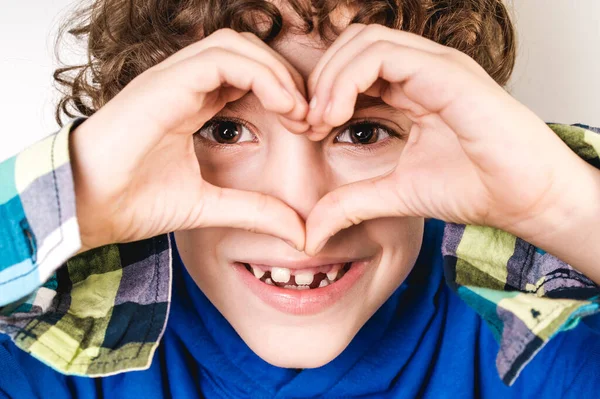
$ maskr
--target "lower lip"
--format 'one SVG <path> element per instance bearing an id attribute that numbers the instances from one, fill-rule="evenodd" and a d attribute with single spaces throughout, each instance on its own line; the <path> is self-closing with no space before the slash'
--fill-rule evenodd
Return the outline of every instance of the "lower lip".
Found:
<path id="1" fill-rule="evenodd" d="M 282 312 L 297 315 L 310 315 L 318 313 L 322 311 L 335 303 L 345 296 L 365 272 L 368 261 L 361 261 L 357 262 L 353 262 L 349 270 L 338 280 L 324 287 L 301 290 L 286 289 L 267 284 L 254 277 L 241 263 L 232 264 L 246 286 L 265 303 Z"/>

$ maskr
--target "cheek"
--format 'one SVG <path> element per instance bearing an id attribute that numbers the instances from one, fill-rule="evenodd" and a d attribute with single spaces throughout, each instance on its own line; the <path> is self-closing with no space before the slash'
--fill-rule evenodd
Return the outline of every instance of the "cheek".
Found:
<path id="1" fill-rule="evenodd" d="M 251 190 L 255 188 L 257 181 L 261 176 L 264 171 L 264 154 L 255 148 L 242 148 L 235 151 L 216 152 L 202 149 L 196 151 L 203 179 L 209 183 L 220 187 Z"/>
<path id="2" fill-rule="evenodd" d="M 416 246 L 420 246 L 424 230 L 424 219 L 416 217 L 390 217 L 376 219 L 364 222 L 365 227 L 365 231 L 370 240 L 374 241 L 380 244 L 385 252 L 395 253 L 400 252 L 406 252 L 406 250 L 412 248 L 411 252 L 414 252 Z"/>
<path id="3" fill-rule="evenodd" d="M 378 267 L 374 272 L 369 294 L 372 298 L 372 302 L 381 305 L 404 281 L 413 268 L 421 248 L 424 229 L 424 218 L 382 218 L 364 222 L 365 231 L 370 240 L 377 243 L 382 247 L 382 257 Z"/>
<path id="4" fill-rule="evenodd" d="M 381 176 L 393 170 L 397 167 L 403 147 L 403 143 L 397 142 L 385 148 L 380 148 L 370 153 L 366 151 L 357 151 L 347 148 L 333 146 L 326 153 L 328 163 L 339 185 L 348 184 Z"/>
<path id="5" fill-rule="evenodd" d="M 220 278 L 225 268 L 219 264 L 218 258 L 218 254 L 224 240 L 227 237 L 229 229 L 223 228 L 206 228 L 193 230 L 179 231 L 175 231 L 175 239 L 178 251 L 185 267 L 190 275 L 202 290 L 208 295 L 212 292 L 218 291 Z"/>

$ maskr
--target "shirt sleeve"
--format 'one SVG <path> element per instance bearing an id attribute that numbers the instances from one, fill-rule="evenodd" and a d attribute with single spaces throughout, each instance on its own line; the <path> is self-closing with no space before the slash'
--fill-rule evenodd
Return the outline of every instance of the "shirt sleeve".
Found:
<path id="1" fill-rule="evenodd" d="M 0 343 L 11 341 L 22 356 L 34 358 L 62 374 L 98 377 L 134 370 L 147 369 L 166 327 L 171 297 L 171 245 L 167 234 L 129 243 L 110 244 L 79 253 L 81 242 L 76 213 L 75 196 L 69 152 L 69 138 L 85 119 L 79 118 L 69 123 L 60 130 L 0 164 Z M 0 350 L 0 376 L 4 365 L 10 365 L 10 360 Z M 41 374 L 35 373 L 36 383 L 43 381 Z M 4 386 L 0 377 L 0 398 Z M 17 378 L 14 370 L 6 370 Z"/>
<path id="2" fill-rule="evenodd" d="M 560 332 L 572 329 L 588 316 L 600 313 L 600 287 L 573 267 L 530 243 L 501 230 L 489 227 L 448 223 L 445 228 L 442 248 L 446 281 L 453 290 L 486 321 L 500 347 L 496 359 L 497 371 L 506 385 L 512 385 L 523 369 L 549 341 Z M 600 129 L 579 123 L 573 125 L 546 123 L 566 145 L 589 164 L 600 169 Z"/>
<path id="3" fill-rule="evenodd" d="M 46 284 L 50 287 L 54 286 L 53 274 L 66 260 L 77 252 L 81 246 L 78 224 L 76 219 L 75 198 L 72 174 L 69 155 L 69 134 L 85 119 L 75 119 L 55 133 L 43 139 L 16 155 L 0 163 L 0 315 L 6 316 L 19 307 L 28 307 L 45 304 L 51 299 L 51 290 L 40 289 Z"/>

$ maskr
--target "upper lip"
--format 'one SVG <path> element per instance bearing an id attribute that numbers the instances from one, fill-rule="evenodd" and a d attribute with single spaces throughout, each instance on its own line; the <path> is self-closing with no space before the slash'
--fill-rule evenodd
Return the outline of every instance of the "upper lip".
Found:
<path id="1" fill-rule="evenodd" d="M 357 262 L 365 259 L 354 258 L 350 257 L 317 257 L 305 259 L 279 259 L 255 257 L 237 260 L 237 262 L 257 265 L 261 265 L 291 269 L 302 269 L 342 263 Z"/>

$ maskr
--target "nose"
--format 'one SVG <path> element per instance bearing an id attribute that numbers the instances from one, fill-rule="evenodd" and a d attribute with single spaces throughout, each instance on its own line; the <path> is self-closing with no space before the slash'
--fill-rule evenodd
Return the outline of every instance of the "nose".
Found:
<path id="1" fill-rule="evenodd" d="M 286 131 L 274 136 L 269 145 L 269 153 L 263 181 L 263 188 L 264 192 L 282 200 L 295 210 L 305 220 L 317 201 L 331 190 L 333 183 L 329 169 L 322 150 L 322 143 L 309 140 L 305 135 L 295 135 Z"/>

